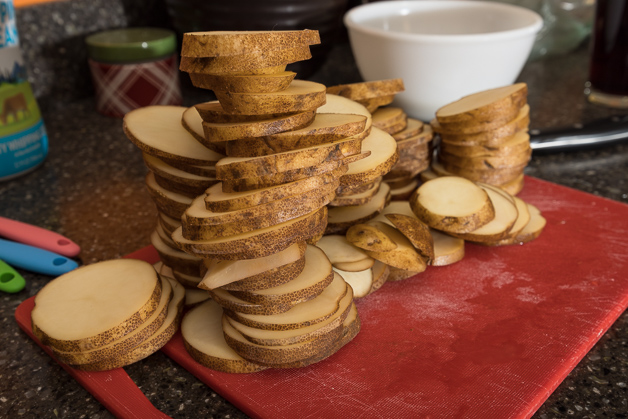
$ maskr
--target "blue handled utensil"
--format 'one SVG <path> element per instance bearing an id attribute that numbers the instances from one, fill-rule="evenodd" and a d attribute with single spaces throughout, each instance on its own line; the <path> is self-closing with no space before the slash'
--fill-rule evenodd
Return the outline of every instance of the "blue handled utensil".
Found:
<path id="1" fill-rule="evenodd" d="M 27 245 L 6 240 L 0 239 L 0 258 L 12 266 L 42 274 L 54 276 L 58 276 L 77 268 L 78 266 L 77 262 L 68 258 L 52 252 Z"/>
<path id="2" fill-rule="evenodd" d="M 10 266 L 4 262 L 5 261 L 0 260 L 0 291 L 11 293 L 16 293 L 22 290 L 25 286 L 25 279 L 17 272 Z"/>

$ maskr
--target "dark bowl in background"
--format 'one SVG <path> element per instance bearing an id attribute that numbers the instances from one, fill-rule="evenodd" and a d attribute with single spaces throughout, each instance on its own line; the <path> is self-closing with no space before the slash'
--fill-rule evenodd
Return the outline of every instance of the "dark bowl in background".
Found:
<path id="1" fill-rule="evenodd" d="M 297 78 L 305 79 L 312 75 L 324 62 L 329 51 L 340 37 L 344 36 L 343 16 L 350 4 L 350 0 L 165 0 L 173 25 L 181 41 L 181 35 L 186 32 L 226 30 L 291 30 L 314 29 L 319 31 L 322 44 L 311 46 L 312 59 L 289 65 L 289 70 L 297 72 Z"/>

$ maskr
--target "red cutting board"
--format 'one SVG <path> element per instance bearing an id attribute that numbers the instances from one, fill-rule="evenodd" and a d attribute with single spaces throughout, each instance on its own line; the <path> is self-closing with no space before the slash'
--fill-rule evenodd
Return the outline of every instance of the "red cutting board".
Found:
<path id="1" fill-rule="evenodd" d="M 530 417 L 628 305 L 628 206 L 533 178 L 526 178 L 526 186 L 519 196 L 539 208 L 549 222 L 539 239 L 525 245 L 493 248 L 467 244 L 465 258 L 459 263 L 446 267 L 432 267 L 414 278 L 385 284 L 381 289 L 357 303 L 363 328 L 356 338 L 332 357 L 306 368 L 290 370 L 271 370 L 242 375 L 221 373 L 202 367 L 189 357 L 178 334 L 161 350 L 251 417 L 267 418 L 417 418 L 521 418 Z M 155 262 L 156 252 L 149 246 L 129 256 Z"/>
<path id="2" fill-rule="evenodd" d="M 539 208 L 549 222 L 539 239 L 524 245 L 494 248 L 467 244 L 465 259 L 448 267 L 428 267 L 427 271 L 411 279 L 388 283 L 375 293 L 357 302 L 363 328 L 354 340 L 330 358 L 312 366 L 293 370 L 270 370 L 244 375 L 220 373 L 199 366 L 186 354 L 179 334 L 162 350 L 251 417 L 270 418 L 433 418 L 524 418 L 532 415 L 628 305 L 628 206 L 536 179 L 526 177 L 526 187 L 519 196 Z"/>

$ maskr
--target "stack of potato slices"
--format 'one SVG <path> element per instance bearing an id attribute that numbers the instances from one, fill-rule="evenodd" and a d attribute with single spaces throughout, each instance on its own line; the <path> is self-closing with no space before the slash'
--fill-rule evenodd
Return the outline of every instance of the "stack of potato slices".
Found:
<path id="1" fill-rule="evenodd" d="M 120 259 L 96 263 L 78 268 L 51 281 L 37 294 L 32 315 L 33 333 L 45 344 L 49 346 L 58 359 L 78 369 L 89 371 L 97 371 L 118 368 L 145 358 L 166 344 L 178 329 L 185 294 L 182 285 L 163 277 L 159 277 L 151 265 L 142 261 L 130 259 Z"/>
<path id="2" fill-rule="evenodd" d="M 193 308 L 183 321 L 182 333 L 188 351 L 199 362 L 211 368 L 232 372 L 249 372 L 269 367 L 288 368 L 309 365 L 333 354 L 359 331 L 359 318 L 353 302 L 354 290 L 334 271 L 327 255 L 313 244 L 322 236 L 327 225 L 327 207 L 335 198 L 343 175 L 351 170 L 351 164 L 367 161 L 372 153 L 364 144 L 377 148 L 382 134 L 371 128 L 371 115 L 362 105 L 338 96 L 327 95 L 325 85 L 294 79 L 296 74 L 284 71 L 287 64 L 309 58 L 309 46 L 319 42 L 317 31 L 300 31 L 246 32 L 202 32 L 185 34 L 180 68 L 188 73 L 196 86 L 213 90 L 218 100 L 199 104 L 187 110 L 183 126 L 200 145 L 223 155 L 214 165 L 217 182 L 190 200 L 179 216 L 181 223 L 170 234 L 173 243 L 188 254 L 203 261 L 197 285 L 213 298 Z M 211 343 L 220 329 L 224 338 Z M 379 168 L 377 160 L 366 168 Z M 396 148 L 392 146 L 389 156 L 396 155 Z"/>
<path id="3" fill-rule="evenodd" d="M 385 130 L 385 126 L 375 120 L 371 113 L 376 111 L 379 107 L 390 103 L 398 92 L 403 91 L 403 83 L 401 79 L 388 80 L 338 85 L 327 88 L 328 98 L 334 98 L 333 103 L 349 103 L 345 107 L 356 113 L 368 115 L 370 133 L 363 142 L 362 152 L 363 160 L 349 163 L 348 171 L 340 179 L 340 185 L 336 192 L 336 198 L 330 204 L 327 228 L 325 234 L 344 234 L 351 226 L 375 217 L 391 199 L 390 188 L 382 182 L 383 178 L 399 160 L 396 140 Z"/>
<path id="4" fill-rule="evenodd" d="M 529 242 L 540 235 L 546 223 L 539 210 L 532 205 L 498 187 L 455 176 L 442 176 L 425 182 L 414 193 L 409 202 L 414 214 L 427 225 L 446 234 L 469 241 L 491 246 L 518 244 Z"/>
<path id="5" fill-rule="evenodd" d="M 215 164 L 225 156 L 204 146 L 185 127 L 200 126 L 200 121 L 189 121 L 189 108 L 173 106 L 149 106 L 129 112 L 124 118 L 124 130 L 127 136 L 143 153 L 144 161 L 149 170 L 146 180 L 146 186 L 158 209 L 158 222 L 150 238 L 165 267 L 170 269 L 167 276 L 174 278 L 186 288 L 186 301 L 192 297 L 201 278 L 202 259 L 181 250 L 171 237 L 172 233 L 181 226 L 181 218 L 196 196 L 203 194 L 206 189 L 218 183 Z M 188 120 L 187 125 L 183 124 L 187 115 Z"/>
<path id="6" fill-rule="evenodd" d="M 440 108 L 436 113 L 436 117 L 432 122 L 432 126 L 441 139 L 438 151 L 438 160 L 431 169 L 439 175 L 451 174 L 500 187 L 515 196 L 523 187 L 523 171 L 529 161 L 532 152 L 527 132 L 529 123 L 529 107 L 526 102 L 527 96 L 527 86 L 523 82 L 473 94 Z"/>

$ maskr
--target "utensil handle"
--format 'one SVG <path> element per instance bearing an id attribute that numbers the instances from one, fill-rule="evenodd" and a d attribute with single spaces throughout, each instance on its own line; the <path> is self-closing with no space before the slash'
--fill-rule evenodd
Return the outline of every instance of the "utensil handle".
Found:
<path id="1" fill-rule="evenodd" d="M 34 272 L 54 276 L 58 276 L 77 268 L 78 266 L 77 262 L 55 253 L 27 245 L 6 240 L 0 239 L 0 259 L 4 260 L 11 265 Z"/>
<path id="2" fill-rule="evenodd" d="M 0 260 L 0 291 L 11 293 L 16 293 L 22 290 L 25 286 L 25 279 L 16 271 L 10 266 L 4 262 L 5 261 Z"/>
<path id="3" fill-rule="evenodd" d="M 57 233 L 37 226 L 9 219 L 4 217 L 0 217 L 0 235 L 9 239 L 15 241 L 57 253 L 64 256 L 71 257 L 77 256 L 80 252 L 80 247 L 74 242 L 62 235 Z"/>
<path id="4" fill-rule="evenodd" d="M 534 151 L 557 151 L 583 149 L 589 147 L 600 146 L 622 141 L 628 140 L 628 115 L 617 115 L 612 117 L 589 122 L 584 124 L 543 130 L 530 130 L 530 142 L 531 146 Z"/>

